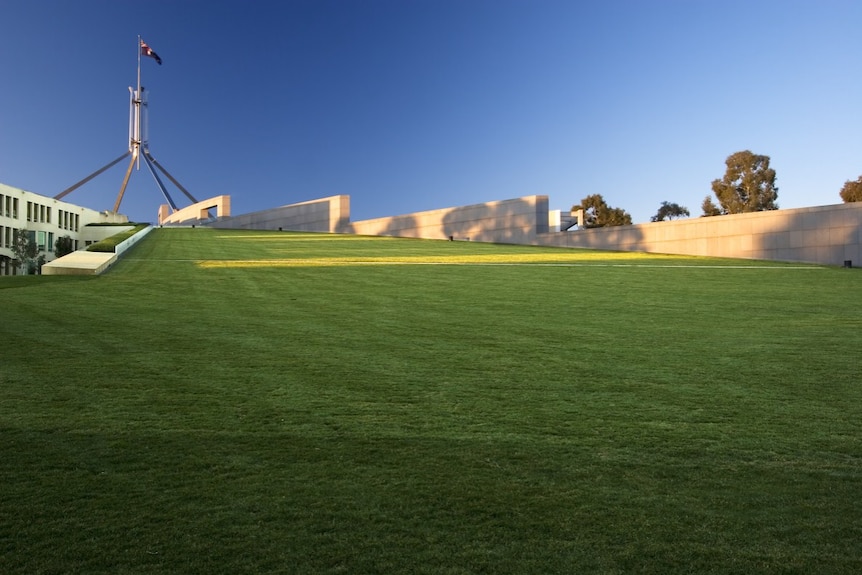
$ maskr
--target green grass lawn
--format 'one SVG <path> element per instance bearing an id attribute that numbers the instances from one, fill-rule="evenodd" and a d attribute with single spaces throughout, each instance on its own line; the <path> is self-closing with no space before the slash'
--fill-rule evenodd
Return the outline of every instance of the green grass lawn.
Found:
<path id="1" fill-rule="evenodd" d="M 200 229 L 156 229 L 104 277 L 0 277 L 0 573 L 862 573 L 862 277 L 858 270 L 755 262 L 450 242 Z"/>

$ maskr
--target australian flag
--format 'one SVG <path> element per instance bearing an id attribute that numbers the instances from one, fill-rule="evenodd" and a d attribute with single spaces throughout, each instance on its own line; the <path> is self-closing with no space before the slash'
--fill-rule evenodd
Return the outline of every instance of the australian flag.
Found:
<path id="1" fill-rule="evenodd" d="M 141 55 L 150 57 L 156 60 L 157 65 L 163 64 L 161 59 L 142 39 L 140 42 Z"/>

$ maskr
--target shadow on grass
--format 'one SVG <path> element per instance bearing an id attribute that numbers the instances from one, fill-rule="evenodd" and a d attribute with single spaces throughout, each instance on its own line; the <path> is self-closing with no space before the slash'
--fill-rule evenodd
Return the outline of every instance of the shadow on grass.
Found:
<path id="1" fill-rule="evenodd" d="M 19 288 L 27 288 L 45 284 L 56 284 L 66 282 L 76 282 L 89 281 L 97 278 L 95 276 L 73 275 L 54 275 L 50 276 L 42 275 L 20 275 L 16 276 L 4 276 L 0 277 L 0 290 L 4 289 Z"/>
<path id="2" fill-rule="evenodd" d="M 862 567 L 856 519 L 835 502 L 852 500 L 858 479 L 830 480 L 830 493 L 816 492 L 798 474 L 819 474 L 815 461 L 790 464 L 768 459 L 687 455 L 674 461 L 610 442 L 595 450 L 573 445 L 423 438 L 310 437 L 288 434 L 253 434 L 183 431 L 148 434 L 4 430 L 0 437 L 0 477 L 3 481 L 0 571 L 7 573 L 48 572 L 297 572 L 443 572 L 488 573 L 632 571 L 655 573 L 694 572 L 850 572 Z"/>

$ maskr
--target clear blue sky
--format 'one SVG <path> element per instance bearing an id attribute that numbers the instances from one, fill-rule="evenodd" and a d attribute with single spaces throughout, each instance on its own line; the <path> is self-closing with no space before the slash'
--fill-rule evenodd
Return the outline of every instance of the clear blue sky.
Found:
<path id="1" fill-rule="evenodd" d="M 549 194 L 552 208 L 568 209 L 588 194 L 601 193 L 610 205 L 628 210 L 636 223 L 648 221 L 662 201 L 678 202 L 697 216 L 713 179 L 723 176 L 725 157 L 744 148 L 772 157 L 782 208 L 839 203 L 842 183 L 862 175 L 862 57 L 859 39 L 862 5 L 858 0 L 601 0 L 265 0 L 0 0 L 0 181 L 51 197 L 127 150 L 129 86 L 136 82 L 137 35 L 141 35 L 164 61 L 143 60 L 143 83 L 149 92 L 149 148 L 156 159 L 199 199 L 230 193 L 235 214 L 337 194 L 351 194 L 353 220 L 537 194 Z M 145 167 L 133 175 L 120 211 L 139 221 L 154 221 L 162 196 Z M 67 200 L 96 209 L 112 208 L 125 170 L 125 161 L 68 196 Z M 186 206 L 184 195 L 168 186 L 177 202 Z"/>

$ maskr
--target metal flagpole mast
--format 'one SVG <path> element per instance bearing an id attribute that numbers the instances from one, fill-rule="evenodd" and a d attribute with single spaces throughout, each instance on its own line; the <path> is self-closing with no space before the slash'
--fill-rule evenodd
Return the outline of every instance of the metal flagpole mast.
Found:
<path id="1" fill-rule="evenodd" d="M 140 92 L 141 82 L 141 67 L 142 39 L 140 35 L 138 35 L 137 50 L 137 88 Z"/>
<path id="2" fill-rule="evenodd" d="M 141 85 L 141 60 L 142 50 L 141 48 L 142 40 L 140 35 L 138 35 L 137 60 L 137 70 L 136 115 L 136 143 L 137 169 L 140 170 L 140 159 L 139 155 L 142 138 L 141 113 L 141 108 L 143 100 L 143 97 Z"/>
<path id="3" fill-rule="evenodd" d="M 136 164 L 139 171 L 140 167 L 140 158 L 139 149 L 140 145 L 141 91 L 141 38 L 139 34 L 137 41 L 137 89 L 132 91 L 130 102 L 130 117 L 129 152 L 132 156 L 120 188 L 113 210 L 117 214 L 130 178 L 132 171 Z"/>

